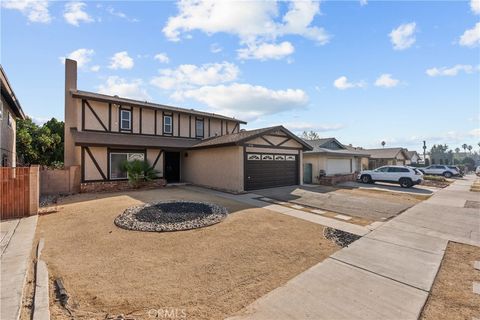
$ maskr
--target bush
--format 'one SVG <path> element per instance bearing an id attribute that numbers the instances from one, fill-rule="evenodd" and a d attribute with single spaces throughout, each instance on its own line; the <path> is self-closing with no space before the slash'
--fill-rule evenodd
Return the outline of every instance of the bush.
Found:
<path id="1" fill-rule="evenodd" d="M 422 178 L 424 178 L 424 180 L 428 180 L 435 181 L 445 182 L 447 180 L 442 176 L 438 176 L 426 175 Z"/>
<path id="2" fill-rule="evenodd" d="M 124 170 L 127 172 L 128 179 L 130 184 L 134 187 L 139 187 L 140 182 L 145 181 L 149 181 L 157 178 L 157 171 L 146 161 L 136 160 L 131 161 L 127 161 L 123 163 Z"/>

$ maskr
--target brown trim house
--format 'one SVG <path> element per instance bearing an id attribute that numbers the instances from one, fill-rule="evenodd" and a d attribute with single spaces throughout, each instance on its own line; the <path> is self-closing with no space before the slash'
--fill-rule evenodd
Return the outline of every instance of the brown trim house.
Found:
<path id="1" fill-rule="evenodd" d="M 16 149 L 16 119 L 25 119 L 25 115 L 17 98 L 10 84 L 6 74 L 2 66 L 0 65 L 1 96 L 0 107 L 0 166 L 11 167 L 15 167 L 17 158 Z"/>
<path id="2" fill-rule="evenodd" d="M 369 153 L 365 150 L 344 145 L 334 138 L 325 138 L 323 139 L 310 140 L 306 141 L 314 148 L 310 151 L 306 151 L 303 155 L 304 179 L 304 183 L 318 183 L 321 177 L 325 176 L 348 175 L 365 169 L 368 165 Z"/>
<path id="3" fill-rule="evenodd" d="M 370 153 L 369 169 L 374 169 L 386 165 L 406 165 L 408 160 L 410 160 L 409 156 L 405 148 L 398 147 L 396 148 L 389 148 L 369 149 L 365 149 L 366 152 Z"/>
<path id="4" fill-rule="evenodd" d="M 158 172 L 158 176 L 170 182 L 189 182 L 200 185 L 236 192 L 280 185 L 300 184 L 302 180 L 300 167 L 302 155 L 302 151 L 311 149 L 309 145 L 281 126 L 248 131 L 241 130 L 240 126 L 246 122 L 233 118 L 211 113 L 83 91 L 77 89 L 77 69 L 75 61 L 66 59 L 65 114 L 65 166 L 81 165 L 81 182 L 90 183 L 126 180 L 127 176 L 121 167 L 121 163 L 135 159 L 147 160 Z"/>

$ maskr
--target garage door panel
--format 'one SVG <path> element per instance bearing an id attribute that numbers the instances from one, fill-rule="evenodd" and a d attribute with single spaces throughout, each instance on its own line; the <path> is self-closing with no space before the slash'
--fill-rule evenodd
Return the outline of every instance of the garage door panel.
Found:
<path id="1" fill-rule="evenodd" d="M 272 187 L 293 185 L 298 184 L 298 156 L 295 156 L 295 160 L 246 160 L 246 181 L 245 190 L 252 190 Z M 281 154 L 273 154 L 277 156 Z"/>
<path id="2" fill-rule="evenodd" d="M 329 158 L 331 159 L 327 159 L 327 169 L 326 171 L 327 175 L 342 174 L 351 173 L 351 160 L 349 159 Z"/>

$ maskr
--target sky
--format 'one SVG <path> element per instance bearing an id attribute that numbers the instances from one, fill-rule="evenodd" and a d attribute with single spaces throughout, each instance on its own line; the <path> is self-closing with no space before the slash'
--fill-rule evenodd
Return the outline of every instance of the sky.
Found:
<path id="1" fill-rule="evenodd" d="M 64 120 L 64 57 L 77 60 L 79 66 L 78 89 L 229 115 L 247 121 L 246 129 L 282 125 L 296 133 L 313 130 L 323 137 L 336 137 L 341 143 L 378 149 L 382 140 L 389 147 L 404 147 L 421 152 L 424 139 L 428 147 L 444 142 L 453 149 L 467 143 L 479 150 L 480 134 L 480 0 L 462 1 L 309 1 L 291 2 L 259 1 L 69 1 L 2 1 L 1 6 L 1 62 L 26 114 L 40 123 L 53 117 Z"/>

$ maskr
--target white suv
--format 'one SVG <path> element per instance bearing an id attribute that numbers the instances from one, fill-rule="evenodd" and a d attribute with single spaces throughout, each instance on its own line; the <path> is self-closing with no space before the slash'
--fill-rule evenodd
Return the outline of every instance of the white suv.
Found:
<path id="1" fill-rule="evenodd" d="M 412 187 L 414 185 L 422 183 L 423 179 L 423 174 L 418 170 L 414 168 L 405 166 L 385 166 L 372 170 L 366 170 L 362 171 L 358 174 L 357 179 L 364 183 L 385 182 L 399 183 L 401 187 L 406 188 Z"/>
<path id="2" fill-rule="evenodd" d="M 451 168 L 450 166 L 444 165 L 432 165 L 427 167 L 421 168 L 417 168 L 425 174 L 430 175 L 442 175 L 447 178 L 451 178 L 453 176 L 458 176 L 459 172 L 455 169 Z"/>

